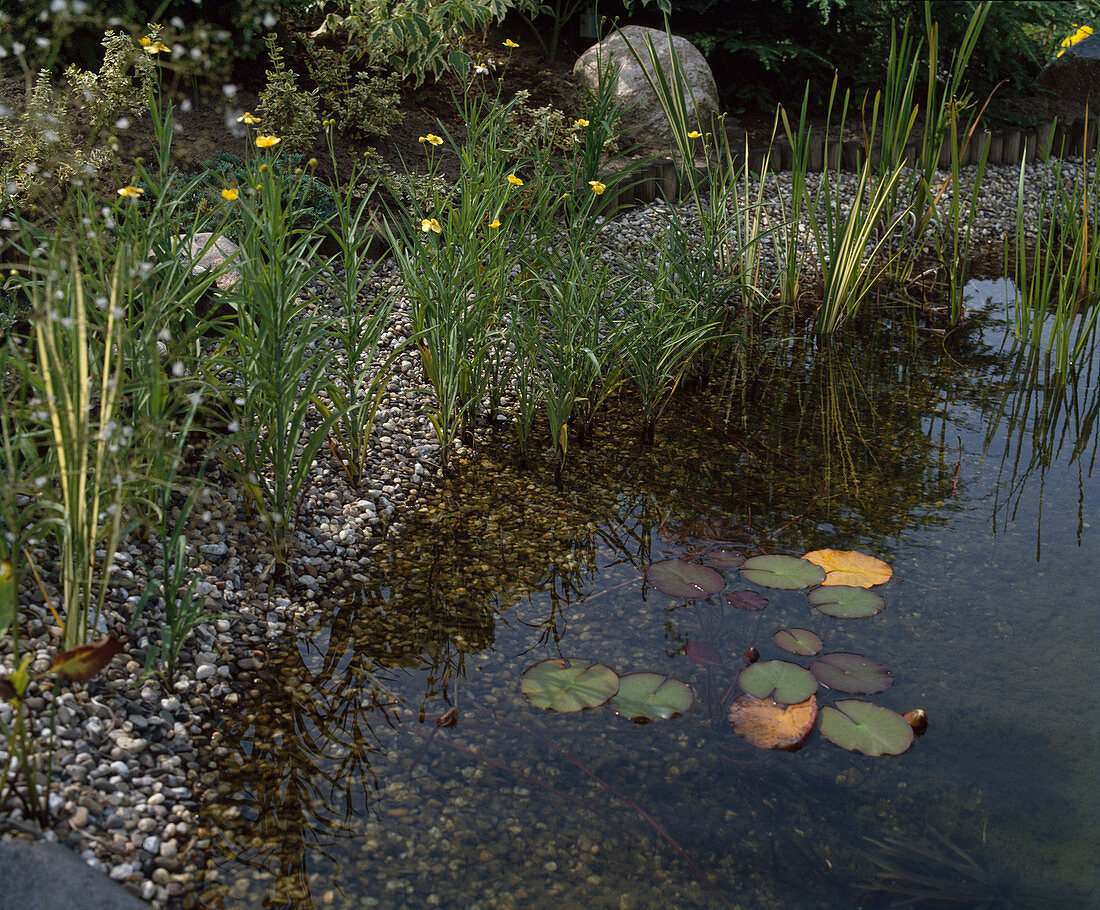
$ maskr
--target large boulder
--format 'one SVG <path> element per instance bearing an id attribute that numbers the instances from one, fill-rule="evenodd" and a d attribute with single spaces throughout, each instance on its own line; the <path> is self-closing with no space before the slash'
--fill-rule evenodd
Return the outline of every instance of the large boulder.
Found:
<path id="1" fill-rule="evenodd" d="M 628 138 L 646 147 L 664 150 L 674 144 L 672 128 L 645 73 L 653 73 L 646 37 L 651 38 L 657 54 L 658 63 L 670 84 L 672 79 L 671 51 L 667 34 L 663 31 L 637 26 L 625 26 L 583 53 L 574 65 L 573 74 L 592 91 L 598 88 L 600 62 L 610 60 L 616 67 L 615 97 L 624 109 L 621 126 Z M 713 74 L 702 53 L 685 38 L 673 35 L 672 46 L 678 55 L 686 81 L 684 97 L 689 123 L 705 130 L 710 128 L 712 116 L 719 112 L 717 89 Z"/>
<path id="2" fill-rule="evenodd" d="M 1065 114 L 1078 113 L 1088 106 L 1090 113 L 1100 110 L 1100 34 L 1093 34 L 1068 48 L 1045 68 L 1040 77 L 1040 83 L 1054 93 L 1058 105 Z"/>

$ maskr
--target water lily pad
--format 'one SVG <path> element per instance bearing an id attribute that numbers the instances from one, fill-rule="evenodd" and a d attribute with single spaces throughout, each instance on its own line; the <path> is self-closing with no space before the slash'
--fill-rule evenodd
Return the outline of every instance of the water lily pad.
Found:
<path id="1" fill-rule="evenodd" d="M 619 677 L 614 671 L 604 665 L 584 660 L 574 660 L 567 662 L 555 659 L 547 659 L 532 665 L 521 675 L 521 691 L 534 706 L 553 712 L 569 713 L 602 705 L 619 691 Z"/>
<path id="2" fill-rule="evenodd" d="M 822 639 L 812 631 L 803 628 L 795 627 L 790 629 L 782 629 L 774 633 L 773 639 L 779 647 L 793 654 L 804 656 L 812 656 L 819 653 L 823 645 Z"/>
<path id="3" fill-rule="evenodd" d="M 886 563 L 879 559 L 857 551 L 843 551 L 828 549 L 821 549 L 805 554 L 802 558 L 814 563 L 825 569 L 827 574 L 822 584 L 827 586 L 838 585 L 847 585 L 867 588 L 884 583 L 892 577 L 892 571 Z"/>
<path id="4" fill-rule="evenodd" d="M 669 719 L 680 715 L 690 708 L 694 701 L 694 694 L 690 686 L 678 679 L 657 673 L 639 672 L 620 676 L 619 692 L 607 702 L 615 713 L 632 721 L 641 724 L 660 719 Z"/>
<path id="5" fill-rule="evenodd" d="M 725 666 L 725 662 L 717 648 L 711 643 L 707 641 L 691 641 L 685 646 L 685 654 L 696 663 L 712 666 Z"/>
<path id="6" fill-rule="evenodd" d="M 732 701 L 728 716 L 736 731 L 751 743 L 761 748 L 794 750 L 799 747 L 811 732 L 818 715 L 817 702 L 815 695 L 793 705 L 782 705 L 771 699 L 760 699 L 745 693 Z"/>
<path id="7" fill-rule="evenodd" d="M 780 660 L 754 662 L 739 673 L 738 681 L 745 692 L 758 698 L 770 698 L 782 704 L 794 704 L 805 700 L 815 693 L 818 687 L 818 682 L 808 670 L 792 662 Z"/>
<path id="8" fill-rule="evenodd" d="M 757 592 L 745 589 L 733 592 L 725 595 L 725 601 L 729 606 L 746 611 L 758 611 L 762 610 L 767 606 L 768 602 L 767 598 Z"/>
<path id="9" fill-rule="evenodd" d="M 881 596 L 862 587 L 839 585 L 835 586 L 816 588 L 807 595 L 809 601 L 819 613 L 838 618 L 847 619 L 864 618 L 875 615 L 884 609 L 884 601 Z"/>
<path id="10" fill-rule="evenodd" d="M 718 568 L 737 568 L 743 565 L 746 559 L 744 555 L 738 551 L 724 548 L 718 548 L 708 551 L 705 555 L 707 562 L 711 565 Z"/>
<path id="11" fill-rule="evenodd" d="M 765 587 L 787 590 L 793 590 L 821 584 L 826 574 L 824 569 L 804 559 L 788 556 L 778 555 L 753 557 L 747 560 L 742 567 L 742 575 L 746 580 Z"/>
<path id="12" fill-rule="evenodd" d="M 677 559 L 668 559 L 649 565 L 645 571 L 645 579 L 647 583 L 663 593 L 679 598 L 690 599 L 702 598 L 719 592 L 726 585 L 722 574 L 707 566 Z"/>
<path id="13" fill-rule="evenodd" d="M 914 732 L 908 721 L 900 715 L 884 707 L 859 700 L 843 700 L 820 710 L 819 725 L 821 733 L 826 739 L 842 748 L 872 756 L 897 755 L 906 751 L 913 742 Z"/>
<path id="14" fill-rule="evenodd" d="M 873 694 L 883 691 L 892 685 L 893 677 L 889 670 L 882 664 L 868 657 L 848 652 L 831 652 L 823 655 L 811 663 L 810 671 L 819 682 L 831 689 L 852 694 Z"/>

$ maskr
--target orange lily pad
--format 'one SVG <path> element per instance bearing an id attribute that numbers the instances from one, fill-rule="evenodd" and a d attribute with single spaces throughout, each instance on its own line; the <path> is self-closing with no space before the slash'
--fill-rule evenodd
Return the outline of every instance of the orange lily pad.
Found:
<path id="1" fill-rule="evenodd" d="M 758 698 L 744 693 L 730 704 L 728 717 L 737 732 L 758 748 L 796 750 L 811 733 L 818 716 L 817 700 L 815 694 L 801 702 L 789 705 L 782 705 L 769 698 Z"/>
<path id="2" fill-rule="evenodd" d="M 807 553 L 802 558 L 816 564 L 827 571 L 825 579 L 821 584 L 825 586 L 840 585 L 868 588 L 885 583 L 892 577 L 892 570 L 884 561 L 857 551 L 842 551 L 830 549 L 822 549 Z"/>

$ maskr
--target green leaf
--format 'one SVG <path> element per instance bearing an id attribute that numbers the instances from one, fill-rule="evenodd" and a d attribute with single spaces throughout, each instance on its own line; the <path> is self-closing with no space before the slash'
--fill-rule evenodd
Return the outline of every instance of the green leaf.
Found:
<path id="1" fill-rule="evenodd" d="M 819 714 L 819 728 L 822 736 L 842 748 L 872 756 L 895 755 L 905 752 L 913 742 L 914 734 L 913 729 L 904 717 L 884 707 L 858 700 L 841 700 L 834 706 L 825 706 Z"/>
<path id="2" fill-rule="evenodd" d="M 875 615 L 884 609 L 884 599 L 866 588 L 840 585 L 818 588 L 808 593 L 808 600 L 817 612 L 837 618 L 850 619 L 864 618 Z"/>
<path id="3" fill-rule="evenodd" d="M 825 570 L 809 561 L 796 557 L 778 555 L 754 557 L 747 560 L 742 567 L 742 574 L 745 579 L 753 583 L 772 588 L 790 590 L 805 588 L 820 584 L 825 578 Z"/>
<path id="4" fill-rule="evenodd" d="M 819 653 L 823 645 L 822 639 L 812 631 L 803 628 L 795 627 L 790 629 L 782 629 L 774 633 L 773 639 L 779 647 L 793 654 L 804 656 L 811 656 Z"/>
<path id="5" fill-rule="evenodd" d="M 570 713 L 602 705 L 619 691 L 619 677 L 614 671 L 604 665 L 583 660 L 564 661 L 555 659 L 547 659 L 534 664 L 523 673 L 521 679 L 521 691 L 530 702 L 537 707 L 557 713 Z"/>
<path id="6" fill-rule="evenodd" d="M 660 719 L 670 719 L 684 713 L 694 703 L 694 695 L 690 686 L 678 679 L 657 673 L 640 672 L 623 675 L 620 679 L 619 691 L 607 702 L 616 714 L 640 724 Z"/>
<path id="7" fill-rule="evenodd" d="M 669 559 L 649 565 L 645 571 L 645 582 L 661 592 L 677 598 L 694 599 L 709 596 L 718 592 L 726 585 L 722 575 L 713 569 L 700 564 L 676 559 Z"/>
<path id="8" fill-rule="evenodd" d="M 16 590 L 14 572 L 11 562 L 5 559 L 0 561 L 0 636 L 5 635 L 14 620 L 16 613 Z"/>
<path id="9" fill-rule="evenodd" d="M 774 660 L 754 662 L 739 673 L 738 682 L 744 691 L 760 699 L 770 698 L 780 704 L 795 704 L 806 700 L 818 690 L 818 682 L 807 669 L 788 661 Z"/>
<path id="10" fill-rule="evenodd" d="M 822 655 L 810 665 L 810 671 L 820 683 L 831 689 L 852 694 L 873 694 L 883 691 L 891 686 L 893 682 L 892 674 L 885 666 L 868 657 L 848 652 L 833 652 Z"/>

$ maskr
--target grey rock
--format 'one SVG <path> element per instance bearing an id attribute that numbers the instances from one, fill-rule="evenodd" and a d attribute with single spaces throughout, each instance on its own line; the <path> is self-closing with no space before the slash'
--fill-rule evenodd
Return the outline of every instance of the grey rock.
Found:
<path id="1" fill-rule="evenodd" d="M 1061 107 L 1076 112 L 1085 108 L 1086 104 L 1093 110 L 1100 104 L 1100 34 L 1093 34 L 1067 49 L 1050 63 L 1040 75 L 1040 84 L 1053 92 Z"/>
<path id="2" fill-rule="evenodd" d="M 56 910 L 61 907 L 93 907 L 97 910 L 149 910 L 147 905 L 101 873 L 93 869 L 68 848 L 46 841 L 31 843 L 19 841 L 0 841 L 0 879 L 4 884 L 0 897 L 0 910 Z"/>
<path id="3" fill-rule="evenodd" d="M 584 52 L 574 65 L 573 74 L 587 87 L 594 90 L 599 86 L 599 61 L 610 59 L 617 67 L 615 98 L 625 109 L 621 125 L 632 139 L 649 147 L 660 147 L 663 151 L 673 144 L 673 131 L 646 74 L 653 74 L 646 41 L 647 36 L 652 39 L 659 65 L 667 78 L 671 78 L 671 53 L 668 38 L 665 32 L 640 26 L 625 26 Z M 710 68 L 701 52 L 685 38 L 673 36 L 672 45 L 678 55 L 690 93 L 684 91 L 689 123 L 706 131 L 710 126 L 712 117 L 720 111 L 716 84 Z M 632 52 L 631 47 L 644 62 L 645 69 Z"/>

